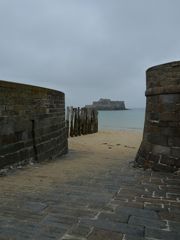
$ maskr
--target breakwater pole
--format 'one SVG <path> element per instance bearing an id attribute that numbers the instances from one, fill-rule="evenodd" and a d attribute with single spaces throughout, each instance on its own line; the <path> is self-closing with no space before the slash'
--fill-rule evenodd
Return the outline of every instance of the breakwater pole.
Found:
<path id="1" fill-rule="evenodd" d="M 77 136 L 90 134 L 98 132 L 98 112 L 96 109 L 90 108 L 81 108 L 67 107 L 66 118 L 67 137 L 72 137 Z"/>
<path id="2" fill-rule="evenodd" d="M 180 166 L 180 61 L 155 66 L 147 70 L 146 75 L 146 83 L 147 87 L 146 94 L 147 101 L 146 102 L 146 112 L 143 139 L 135 160 L 135 165 L 137 165 L 146 168 L 151 168 L 155 170 L 172 171 L 176 171 Z"/>

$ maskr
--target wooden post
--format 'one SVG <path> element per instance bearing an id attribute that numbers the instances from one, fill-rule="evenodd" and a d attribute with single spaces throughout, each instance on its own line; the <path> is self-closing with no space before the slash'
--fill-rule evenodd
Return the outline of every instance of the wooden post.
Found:
<path id="1" fill-rule="evenodd" d="M 67 107 L 66 118 L 66 127 L 67 135 L 67 139 L 69 136 L 69 111 L 70 111 L 69 107 Z"/>
<path id="2" fill-rule="evenodd" d="M 78 127 L 78 136 L 82 135 L 81 134 L 81 120 L 80 109 L 78 106 L 77 113 Z"/>
<path id="3" fill-rule="evenodd" d="M 95 132 L 98 132 L 98 110 L 95 110 Z"/>
<path id="4" fill-rule="evenodd" d="M 81 108 L 81 134 L 85 135 L 84 134 L 84 108 Z"/>
<path id="5" fill-rule="evenodd" d="M 91 115 L 92 109 L 88 109 L 88 134 L 92 133 L 91 132 Z"/>
<path id="6" fill-rule="evenodd" d="M 74 135 L 74 114 L 73 107 L 71 107 L 70 111 L 71 115 L 70 113 L 71 117 L 70 130 L 70 136 L 73 137 Z"/>
<path id="7" fill-rule="evenodd" d="M 67 107 L 66 124 L 67 131 L 67 135 L 68 137 L 71 136 L 71 137 L 75 136 L 79 136 L 82 134 L 84 135 L 93 133 L 98 132 L 98 112 L 96 109 L 84 108 L 79 108 Z"/>
<path id="8" fill-rule="evenodd" d="M 92 109 L 91 114 L 91 133 L 94 133 L 94 122 L 95 124 L 94 117 L 94 109 Z"/>
<path id="9" fill-rule="evenodd" d="M 88 134 L 88 110 L 89 109 L 85 108 L 85 134 Z"/>
<path id="10" fill-rule="evenodd" d="M 74 108 L 74 136 L 78 136 L 78 121 L 77 108 Z"/>
<path id="11" fill-rule="evenodd" d="M 95 119 L 95 115 L 94 117 L 95 111 L 93 108 L 91 111 L 91 133 L 94 133 Z"/>

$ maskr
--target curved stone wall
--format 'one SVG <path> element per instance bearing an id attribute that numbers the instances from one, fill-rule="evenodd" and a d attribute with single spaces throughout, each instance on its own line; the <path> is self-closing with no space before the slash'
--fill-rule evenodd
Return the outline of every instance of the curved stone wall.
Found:
<path id="1" fill-rule="evenodd" d="M 160 65 L 153 67 L 147 70 L 146 75 L 146 83 L 147 87 L 146 94 L 147 99 L 146 106 L 146 111 L 144 131 L 143 140 L 135 160 L 138 164 L 145 167 L 151 167 L 157 170 L 163 170 L 174 171 L 180 167 L 180 61 Z"/>
<path id="2" fill-rule="evenodd" d="M 65 125 L 65 112 L 64 93 L 57 91 L 44 88 L 21 84 L 3 81 L 0 81 L 0 168 L 4 167 L 4 166 L 20 162 L 23 163 L 31 161 L 38 161 L 55 158 L 67 152 L 67 139 Z"/>

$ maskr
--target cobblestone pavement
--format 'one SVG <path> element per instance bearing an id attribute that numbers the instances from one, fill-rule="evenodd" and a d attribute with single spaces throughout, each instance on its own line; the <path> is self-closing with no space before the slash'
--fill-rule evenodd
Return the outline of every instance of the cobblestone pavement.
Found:
<path id="1" fill-rule="evenodd" d="M 33 187 L 27 191 L 13 192 L 10 188 L 9 176 L 0 178 L 5 182 L 0 198 L 0 239 L 5 240 L 9 239 L 16 240 L 30 239 L 49 240 L 55 239 L 68 240 L 141 240 L 141 239 L 152 240 L 162 239 L 166 240 L 180 240 L 180 178 L 174 174 L 145 171 L 141 169 L 135 169 L 125 161 L 121 161 L 121 167 L 117 160 L 115 165 L 111 164 L 111 167 L 93 172 L 85 172 L 74 179 L 68 179 L 64 182 L 58 182 L 46 190 L 33 191 Z M 28 175 L 28 171 L 33 171 L 36 165 L 24 170 L 24 174 Z M 12 175 L 18 175 L 20 170 L 18 170 Z"/>

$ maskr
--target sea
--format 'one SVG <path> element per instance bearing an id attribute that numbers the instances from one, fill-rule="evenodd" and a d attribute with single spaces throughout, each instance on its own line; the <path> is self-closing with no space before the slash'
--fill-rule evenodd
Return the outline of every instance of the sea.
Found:
<path id="1" fill-rule="evenodd" d="M 133 109 L 125 110 L 117 111 L 119 110 L 113 111 L 98 111 L 98 122 L 99 130 L 134 130 L 143 131 L 144 126 L 145 110 L 144 108 L 135 108 Z"/>

